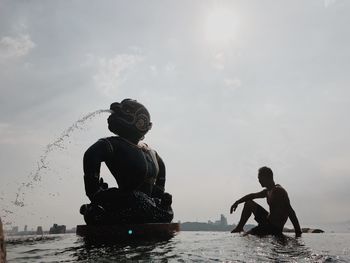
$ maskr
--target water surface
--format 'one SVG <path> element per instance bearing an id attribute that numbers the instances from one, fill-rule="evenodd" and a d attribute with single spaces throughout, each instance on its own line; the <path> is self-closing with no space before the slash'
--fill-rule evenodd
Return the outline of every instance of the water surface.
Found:
<path id="1" fill-rule="evenodd" d="M 268 237 L 260 238 L 252 236 L 245 236 L 223 232 L 181 232 L 169 241 L 155 242 L 140 242 L 125 244 L 104 245 L 90 244 L 85 243 L 83 239 L 74 234 L 22 237 L 9 238 L 7 242 L 8 262 L 350 262 L 350 234 L 334 234 L 330 233 L 318 234 L 304 234 L 302 238 L 296 239 L 291 235 L 284 238 Z"/>

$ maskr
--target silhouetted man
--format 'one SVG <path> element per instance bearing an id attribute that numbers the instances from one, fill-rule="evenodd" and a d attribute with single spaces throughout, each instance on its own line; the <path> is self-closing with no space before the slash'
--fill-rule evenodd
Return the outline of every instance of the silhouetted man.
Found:
<path id="1" fill-rule="evenodd" d="M 296 214 L 291 205 L 286 190 L 274 182 L 273 177 L 273 173 L 271 169 L 267 167 L 263 167 L 259 169 L 258 175 L 258 179 L 262 187 L 267 188 L 262 191 L 257 193 L 252 193 L 245 196 L 238 200 L 231 206 L 230 213 L 236 210 L 239 203 L 244 203 L 244 206 L 239 223 L 230 233 L 242 232 L 244 226 L 251 215 L 253 213 L 258 224 L 258 226 L 248 231 L 249 234 L 258 235 L 270 235 L 268 234 L 278 235 L 282 234 L 283 228 L 288 218 L 291 220 L 297 237 L 301 237 L 301 229 Z M 266 198 L 271 212 L 269 213 L 262 207 L 252 200 L 258 198 Z"/>

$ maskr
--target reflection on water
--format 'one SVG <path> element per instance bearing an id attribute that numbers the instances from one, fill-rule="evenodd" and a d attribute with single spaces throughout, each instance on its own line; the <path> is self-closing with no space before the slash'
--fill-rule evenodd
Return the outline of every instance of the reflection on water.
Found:
<path id="1" fill-rule="evenodd" d="M 166 241 L 156 242 L 158 241 L 146 242 L 142 242 L 114 244 L 100 244 L 96 245 L 92 244 L 84 244 L 83 240 L 79 240 L 80 244 L 83 243 L 76 249 L 72 255 L 77 261 L 101 261 L 103 258 L 103 262 L 111 262 L 130 261 L 128 260 L 137 261 L 149 261 L 154 260 L 155 257 L 162 259 L 167 258 L 166 253 L 174 248 L 171 242 Z"/>
<path id="2" fill-rule="evenodd" d="M 40 237 L 36 236 L 26 237 L 17 237 L 6 240 L 9 252 L 8 255 L 8 262 L 39 262 L 66 262 L 110 262 L 141 261 L 148 262 L 157 259 L 169 259 L 173 257 L 166 254 L 174 250 L 174 243 L 169 241 L 151 242 L 143 241 L 113 244 L 106 244 L 85 242 L 83 238 L 72 235 L 52 235 Z"/>
<path id="3" fill-rule="evenodd" d="M 282 236 L 278 237 L 265 237 L 261 238 L 251 237 L 256 241 L 251 243 L 254 247 L 254 243 L 259 243 L 256 244 L 259 251 L 257 254 L 258 255 L 258 259 L 262 261 L 266 260 L 270 260 L 274 261 L 278 259 L 278 262 L 289 262 L 292 260 L 298 261 L 298 259 L 303 258 L 310 258 L 311 252 L 300 239 L 296 239 L 288 236 Z"/>
<path id="4" fill-rule="evenodd" d="M 168 241 L 154 242 L 142 242 L 110 244 L 97 244 L 85 242 L 83 238 L 75 236 L 74 234 L 37 237 L 17 238 L 7 241 L 8 249 L 8 262 L 276 262 L 350 262 L 349 248 L 350 244 L 350 235 L 324 234 L 305 234 L 302 238 L 296 239 L 290 235 L 279 238 L 270 236 L 261 238 L 220 232 L 182 232 Z"/>
<path id="5" fill-rule="evenodd" d="M 6 240 L 7 245 L 37 245 L 43 242 L 45 242 L 52 241 L 57 239 L 57 236 L 46 236 L 42 235 L 44 236 L 24 236 L 12 237 Z"/>

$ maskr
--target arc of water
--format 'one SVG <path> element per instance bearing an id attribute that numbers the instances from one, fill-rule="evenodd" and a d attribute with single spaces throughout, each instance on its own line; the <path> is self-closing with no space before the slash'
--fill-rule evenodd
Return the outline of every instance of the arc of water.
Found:
<path id="1" fill-rule="evenodd" d="M 16 206 L 21 207 L 25 206 L 24 201 L 24 189 L 29 187 L 33 187 L 34 183 L 41 180 L 41 172 L 48 168 L 47 159 L 50 153 L 55 150 L 61 148 L 59 149 L 64 149 L 64 144 L 66 140 L 70 135 L 72 133 L 77 129 L 81 129 L 83 124 L 87 121 L 102 113 L 111 113 L 111 110 L 98 110 L 84 116 L 80 119 L 75 122 L 69 127 L 63 131 L 61 135 L 51 143 L 47 144 L 45 148 L 44 152 L 40 157 L 39 161 L 37 163 L 37 168 L 29 174 L 28 178 L 28 182 L 22 183 L 17 191 L 15 200 L 12 202 Z"/>

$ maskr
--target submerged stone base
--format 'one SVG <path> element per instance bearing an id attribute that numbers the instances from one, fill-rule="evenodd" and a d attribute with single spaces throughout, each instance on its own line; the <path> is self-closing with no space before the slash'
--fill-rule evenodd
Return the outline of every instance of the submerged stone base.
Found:
<path id="1" fill-rule="evenodd" d="M 302 228 L 302 233 L 324 233 L 324 231 L 320 229 L 308 228 Z M 294 234 L 294 229 L 285 228 L 284 227 L 283 232 L 287 232 L 288 233 L 293 232 Z"/>
<path id="2" fill-rule="evenodd" d="M 175 235 L 176 233 L 180 231 L 179 223 L 145 223 L 147 224 L 115 225 L 78 225 L 76 230 L 76 234 L 89 240 L 110 241 L 114 241 L 143 240 L 165 240 L 169 239 Z"/>

